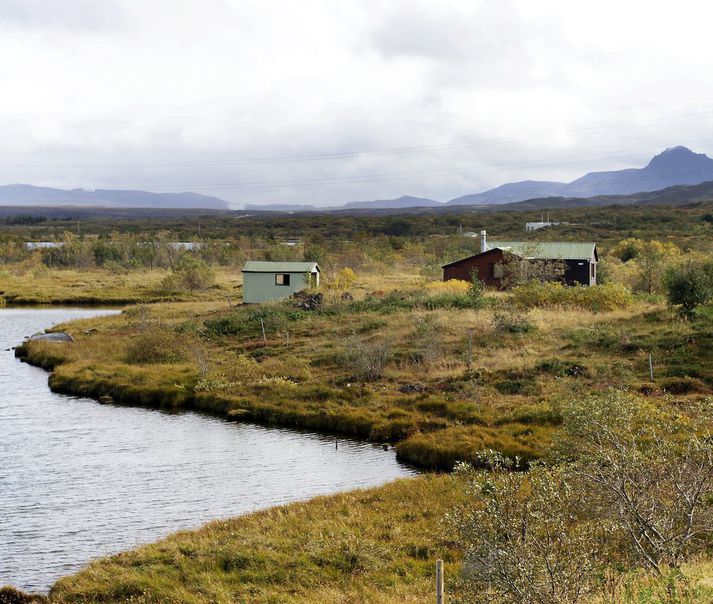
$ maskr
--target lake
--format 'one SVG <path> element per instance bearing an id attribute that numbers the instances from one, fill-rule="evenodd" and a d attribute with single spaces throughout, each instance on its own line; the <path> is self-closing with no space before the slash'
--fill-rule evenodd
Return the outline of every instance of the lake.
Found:
<path id="1" fill-rule="evenodd" d="M 54 394 L 47 388 L 48 373 L 16 360 L 11 348 L 27 336 L 64 321 L 95 316 L 103 311 L 88 309 L 0 309 L 0 585 L 9 584 L 28 591 L 46 591 L 58 577 L 77 571 L 92 559 L 152 541 L 180 529 L 197 527 L 207 521 L 323 494 L 382 484 L 417 472 L 397 461 L 393 450 L 385 451 L 379 446 L 340 438 L 336 449 L 334 437 L 285 429 L 230 423 L 218 418 L 191 412 L 176 413 L 99 404 L 93 400 Z"/>

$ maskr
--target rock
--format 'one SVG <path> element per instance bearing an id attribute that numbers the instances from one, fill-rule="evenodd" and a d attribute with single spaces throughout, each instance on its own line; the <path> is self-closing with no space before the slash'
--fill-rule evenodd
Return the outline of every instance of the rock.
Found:
<path id="1" fill-rule="evenodd" d="M 71 335 L 66 332 L 54 332 L 50 333 L 39 333 L 32 335 L 29 339 L 29 341 L 39 341 L 62 342 L 66 342 L 73 343 L 74 339 Z"/>
<path id="2" fill-rule="evenodd" d="M 425 385 L 419 384 L 407 383 L 399 386 L 399 392 L 406 394 L 419 393 L 423 393 L 426 389 Z"/>
<path id="3" fill-rule="evenodd" d="M 323 294 L 319 293 L 310 293 L 302 291 L 293 294 L 292 298 L 296 301 L 296 308 L 303 310 L 310 311 L 317 310 L 322 307 L 323 301 Z"/>

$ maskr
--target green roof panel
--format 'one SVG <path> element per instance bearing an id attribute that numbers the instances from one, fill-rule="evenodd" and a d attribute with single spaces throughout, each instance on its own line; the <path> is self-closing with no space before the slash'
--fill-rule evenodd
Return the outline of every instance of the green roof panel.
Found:
<path id="1" fill-rule="evenodd" d="M 588 260 L 593 256 L 596 245 L 594 242 L 534 242 L 512 241 L 487 241 L 488 250 L 496 248 L 516 254 L 527 258 L 552 259 Z"/>
<path id="2" fill-rule="evenodd" d="M 259 273 L 302 273 L 320 271 L 319 266 L 314 262 L 281 262 L 259 261 L 247 261 L 242 268 L 242 272 Z"/>

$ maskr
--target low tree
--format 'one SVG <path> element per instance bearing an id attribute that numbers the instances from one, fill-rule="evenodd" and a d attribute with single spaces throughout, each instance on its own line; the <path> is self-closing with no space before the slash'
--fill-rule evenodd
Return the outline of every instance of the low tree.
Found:
<path id="1" fill-rule="evenodd" d="M 215 284 L 215 274 L 203 260 L 192 254 L 186 253 L 179 258 L 172 272 L 163 280 L 162 285 L 164 289 L 175 291 L 198 291 L 207 289 Z"/>
<path id="2" fill-rule="evenodd" d="M 698 306 L 713 300 L 713 262 L 702 262 L 692 261 L 670 270 L 666 274 L 665 281 L 668 299 L 671 305 L 680 305 L 685 314 L 689 314 Z"/>
<path id="3" fill-rule="evenodd" d="M 702 550 L 713 529 L 713 507 L 709 504 L 713 493 L 713 446 L 706 429 L 706 415 L 701 409 L 695 413 L 701 419 L 695 420 L 659 410 L 627 393 L 612 391 L 604 395 L 570 404 L 563 412 L 563 427 L 555 450 L 564 459 L 573 463 L 572 468 L 581 477 L 583 488 L 589 493 L 591 513 L 612 524 L 623 536 L 632 557 L 661 576 L 668 567 L 677 568 L 690 555 Z"/>
<path id="4" fill-rule="evenodd" d="M 664 284 L 664 277 L 667 271 L 681 255 L 680 249 L 674 244 L 653 240 L 645 243 L 635 261 L 639 265 L 640 279 L 641 283 L 640 288 L 645 292 L 650 294 L 654 293 L 661 292 Z"/>
<path id="5" fill-rule="evenodd" d="M 550 459 L 534 465 L 528 473 L 518 471 L 518 464 L 492 452 L 482 456 L 480 462 L 489 469 L 484 472 L 462 465 L 456 475 L 464 482 L 467 499 L 448 518 L 465 553 L 464 586 L 468 602 L 514 603 L 527 602 L 546 604 L 581 602 L 599 584 L 606 571 L 644 567 L 661 577 L 674 578 L 666 583 L 669 592 L 666 601 L 674 602 L 677 588 L 676 570 L 688 559 L 704 551 L 713 533 L 713 444 L 706 428 L 711 425 L 711 413 L 703 405 L 687 415 L 662 410 L 630 394 L 614 391 L 569 405 L 562 411 L 563 424 Z"/>
<path id="6" fill-rule="evenodd" d="M 489 469 L 485 473 L 467 465 L 458 466 L 456 475 L 465 485 L 466 503 L 449 516 L 449 520 L 465 553 L 463 578 L 464 602 L 484 602 L 502 604 L 572 604 L 583 601 L 597 585 L 604 565 L 603 546 L 607 532 L 606 525 L 589 521 L 585 513 L 587 493 L 578 488 L 576 476 L 561 468 L 533 467 L 529 473 L 519 472 L 518 463 L 493 452 L 486 452 L 480 459 Z"/>
<path id="7" fill-rule="evenodd" d="M 615 278 L 636 290 L 651 294 L 663 291 L 665 274 L 676 262 L 681 256 L 681 251 L 675 244 L 656 240 L 645 241 L 637 238 L 628 238 L 619 242 L 608 255 L 613 259 L 609 267 L 610 271 Z"/>
<path id="8" fill-rule="evenodd" d="M 346 292 L 352 289 L 357 279 L 357 276 L 354 270 L 349 267 L 344 267 L 333 273 L 332 276 L 325 280 L 325 285 L 327 289 L 339 292 Z"/>

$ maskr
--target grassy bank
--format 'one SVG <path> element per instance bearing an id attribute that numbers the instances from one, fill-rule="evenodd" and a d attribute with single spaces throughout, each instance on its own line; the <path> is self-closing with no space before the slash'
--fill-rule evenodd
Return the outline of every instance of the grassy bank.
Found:
<path id="1" fill-rule="evenodd" d="M 356 292 L 353 301 L 335 295 L 313 311 L 300 310 L 294 301 L 234 309 L 218 303 L 142 305 L 113 317 L 75 322 L 66 327 L 76 338 L 75 344 L 33 343 L 17 351 L 31 362 L 55 371 L 49 380 L 54 391 L 92 397 L 113 403 L 206 410 L 236 421 L 253 421 L 343 433 L 379 442 L 397 443 L 399 457 L 427 468 L 450 469 L 457 460 L 475 461 L 478 452 L 489 447 L 528 460 L 542 456 L 559 424 L 562 402 L 613 386 L 645 393 L 666 405 L 707 396 L 713 391 L 713 337 L 709 320 L 701 313 L 698 318 L 683 321 L 676 312 L 655 301 L 623 299 L 615 303 L 606 302 L 611 293 L 601 290 L 594 308 L 608 308 L 597 312 L 582 305 L 580 291 L 572 295 L 577 304 L 527 308 L 532 292 L 520 300 L 516 294 L 493 294 L 475 302 L 463 295 L 447 294 L 424 287 L 383 293 Z M 648 380 L 648 353 L 654 354 L 655 381 Z"/>
<path id="2" fill-rule="evenodd" d="M 215 286 L 204 291 L 173 291 L 165 288 L 162 283 L 168 274 L 167 270 L 150 270 L 119 273 L 104 269 L 78 270 L 64 269 L 48 269 L 41 266 L 35 266 L 28 269 L 16 267 L 12 270 L 0 270 L 0 306 L 5 305 L 124 305 L 138 303 L 153 303 L 171 301 L 209 300 L 224 299 L 228 296 L 239 297 L 242 280 L 238 271 L 232 272 L 224 271 L 218 272 Z"/>
<path id="3" fill-rule="evenodd" d="M 449 477 L 426 476 L 413 480 L 402 480 L 379 488 L 342 494 L 276 508 L 225 521 L 212 522 L 199 530 L 181 532 L 157 543 L 93 563 L 77 575 L 59 580 L 52 589 L 52 602 L 183 602 L 187 603 L 278 602 L 369 602 L 378 603 L 431 601 L 433 592 L 433 566 L 437 557 L 443 557 L 449 564 L 452 580 L 459 558 L 440 523 L 456 494 Z"/>

